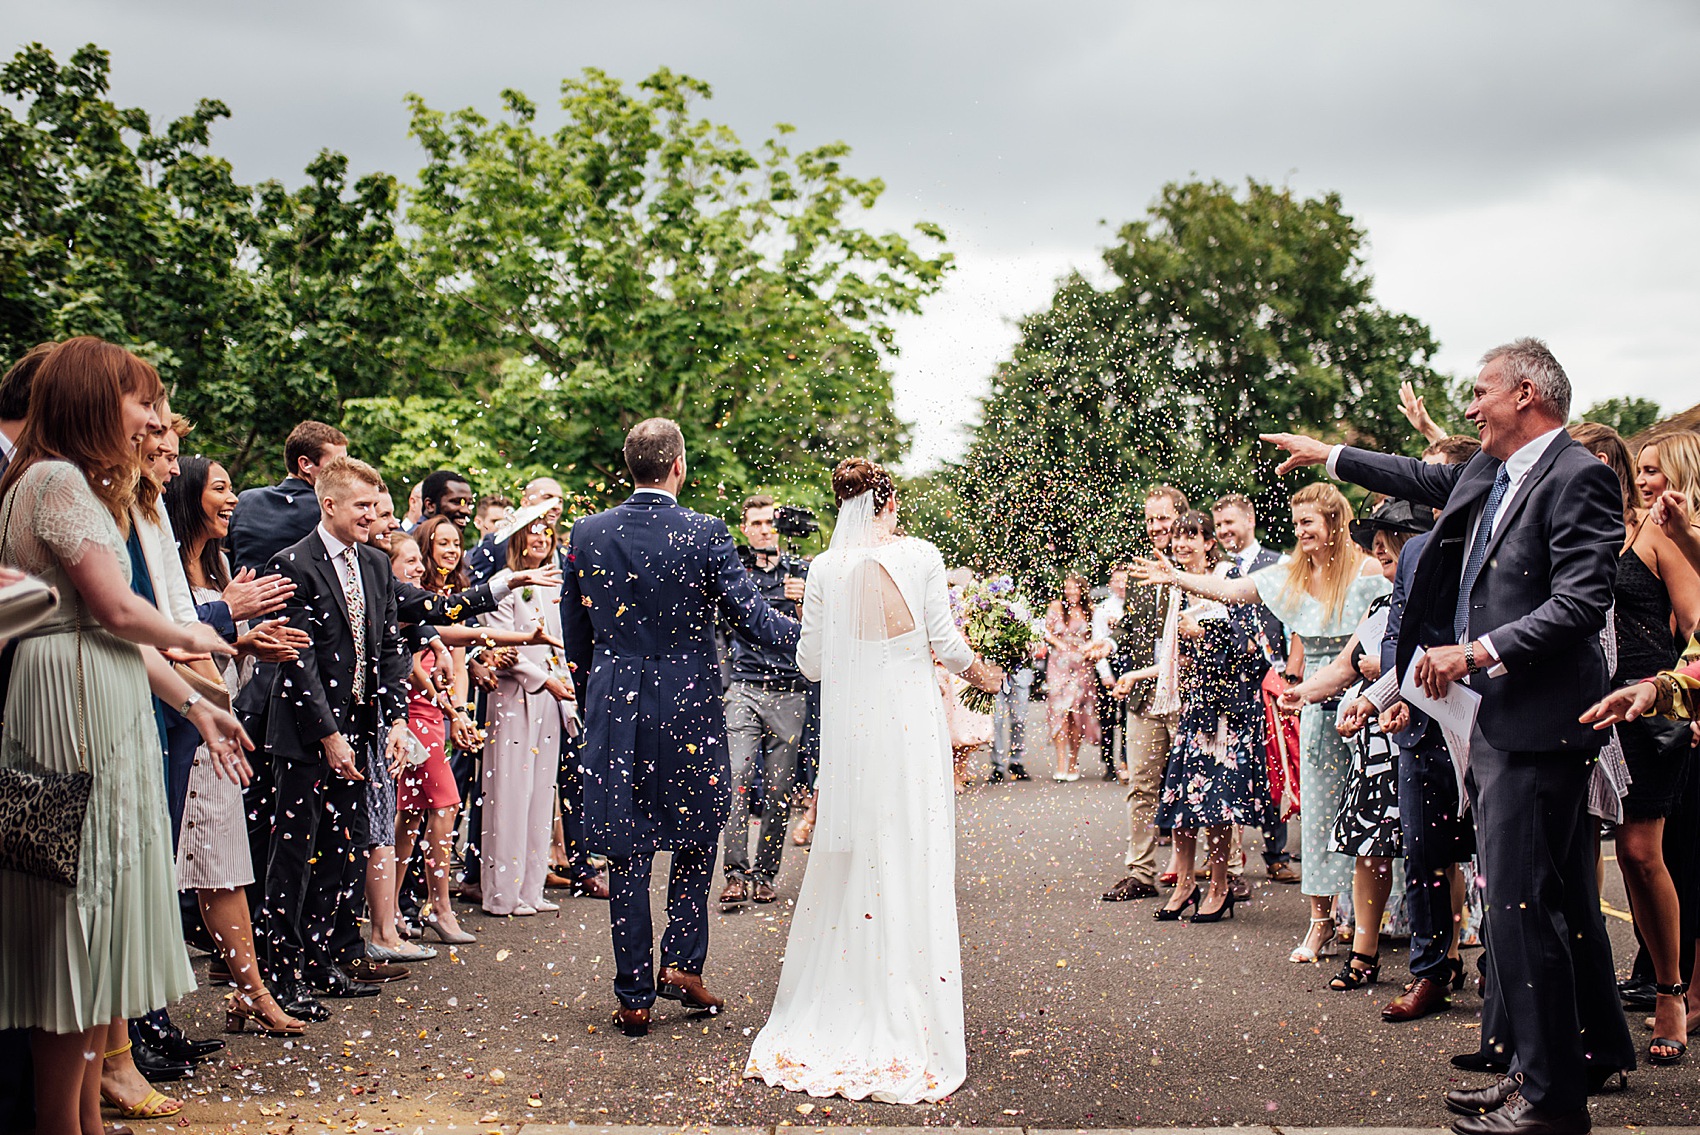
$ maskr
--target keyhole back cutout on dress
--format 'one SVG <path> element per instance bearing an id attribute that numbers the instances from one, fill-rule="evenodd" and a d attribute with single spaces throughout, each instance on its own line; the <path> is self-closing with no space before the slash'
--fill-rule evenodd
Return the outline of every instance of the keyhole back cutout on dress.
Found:
<path id="1" fill-rule="evenodd" d="M 897 584 L 883 564 L 872 555 L 868 555 L 852 569 L 851 593 L 856 597 L 856 637 L 864 641 L 883 641 L 898 638 L 913 632 L 917 625 L 908 603 Z"/>

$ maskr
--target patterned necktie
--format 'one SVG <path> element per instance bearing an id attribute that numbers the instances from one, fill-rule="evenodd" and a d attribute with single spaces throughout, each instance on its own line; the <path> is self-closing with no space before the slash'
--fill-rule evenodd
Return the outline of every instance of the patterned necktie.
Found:
<path id="1" fill-rule="evenodd" d="M 1485 561 L 1487 548 L 1492 536 L 1494 519 L 1509 489 L 1509 477 L 1506 469 L 1502 466 L 1485 501 L 1466 562 L 1460 586 L 1454 620 L 1455 639 L 1459 643 L 1465 642 L 1469 619 L 1471 592 Z"/>
<path id="2" fill-rule="evenodd" d="M 357 564 L 355 549 L 351 546 L 340 555 L 342 584 L 355 648 L 355 672 L 352 686 L 354 702 L 360 703 L 365 700 L 367 646 L 364 597 Z"/>

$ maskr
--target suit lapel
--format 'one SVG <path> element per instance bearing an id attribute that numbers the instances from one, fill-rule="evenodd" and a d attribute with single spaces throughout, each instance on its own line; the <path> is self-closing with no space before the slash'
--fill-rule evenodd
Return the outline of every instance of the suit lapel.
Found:
<path id="1" fill-rule="evenodd" d="M 352 635 L 352 626 L 348 617 L 346 600 L 339 572 L 332 562 L 328 549 L 323 542 L 322 536 L 315 539 L 315 554 L 311 557 L 310 562 L 327 588 L 334 601 L 331 605 L 337 610 L 344 624 Z"/>
<path id="2" fill-rule="evenodd" d="M 1545 451 L 1525 476 L 1510 504 L 1509 508 L 1497 521 L 1487 546 L 1485 563 L 1491 561 L 1499 545 L 1532 495 L 1535 488 L 1554 466 L 1558 452 L 1571 441 L 1566 437 L 1552 439 Z"/>

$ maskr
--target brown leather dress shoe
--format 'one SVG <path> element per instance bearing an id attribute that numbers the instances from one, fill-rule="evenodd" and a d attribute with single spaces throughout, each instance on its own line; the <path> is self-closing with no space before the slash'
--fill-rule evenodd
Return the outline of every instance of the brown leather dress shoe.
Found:
<path id="1" fill-rule="evenodd" d="M 777 895 L 772 883 L 764 881 L 757 881 L 752 888 L 751 901 L 758 904 L 770 904 L 776 901 Z"/>
<path id="2" fill-rule="evenodd" d="M 1272 881 L 1284 884 L 1298 884 L 1301 880 L 1300 874 L 1294 869 L 1290 863 L 1283 862 L 1269 865 L 1267 869 L 1268 878 Z"/>
<path id="3" fill-rule="evenodd" d="M 1157 888 L 1150 883 L 1140 881 L 1131 875 L 1119 881 L 1112 888 L 1101 895 L 1101 901 L 1110 902 L 1117 902 L 1154 897 L 1158 894 Z"/>
<path id="4" fill-rule="evenodd" d="M 627 1037 L 642 1037 L 648 1034 L 651 1013 L 648 1008 L 626 1008 L 622 1007 L 613 1013 L 613 1022 Z"/>
<path id="5" fill-rule="evenodd" d="M 360 982 L 383 983 L 405 979 L 410 973 L 407 967 L 362 957 L 356 959 L 344 967 L 349 976 Z"/>
<path id="6" fill-rule="evenodd" d="M 1449 1090 L 1444 1097 L 1447 1107 L 1456 1114 L 1467 1116 L 1480 1116 L 1501 1108 L 1520 1087 L 1521 1081 L 1519 1077 L 1508 1074 L 1500 1077 L 1493 1083 L 1482 1088 Z"/>
<path id="7" fill-rule="evenodd" d="M 1414 982 L 1410 988 L 1385 1006 L 1381 1014 L 1383 1021 L 1394 1022 L 1413 1021 L 1450 1007 L 1450 996 L 1446 985 L 1424 976 Z"/>
<path id="8" fill-rule="evenodd" d="M 719 903 L 723 906 L 736 906 L 748 901 L 749 895 L 748 887 L 743 879 L 734 877 L 727 880 L 726 884 L 719 897 Z"/>
<path id="9" fill-rule="evenodd" d="M 545 885 L 546 889 L 560 889 L 571 888 L 576 886 L 569 877 L 554 870 L 550 870 L 546 875 Z"/>
<path id="10" fill-rule="evenodd" d="M 700 975 L 669 967 L 662 967 L 657 984 L 657 996 L 680 1002 L 689 1010 L 716 1015 L 724 1006 L 724 1001 L 710 993 L 705 987 Z"/>
<path id="11" fill-rule="evenodd" d="M 1532 1104 L 1515 1091 L 1502 1107 L 1483 1115 L 1462 1117 L 1453 1123 L 1453 1130 L 1460 1135 L 1586 1135 L 1591 1129 L 1591 1118 L 1585 1106 L 1572 1112 L 1554 1112 Z"/>
<path id="12" fill-rule="evenodd" d="M 583 897 L 601 900 L 607 900 L 610 896 L 608 883 L 606 875 L 599 872 L 572 884 L 571 893 L 574 897 Z"/>

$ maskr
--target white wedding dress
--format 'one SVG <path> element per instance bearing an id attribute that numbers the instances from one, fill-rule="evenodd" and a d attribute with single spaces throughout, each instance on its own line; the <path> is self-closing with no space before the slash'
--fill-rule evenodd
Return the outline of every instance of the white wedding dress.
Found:
<path id="1" fill-rule="evenodd" d="M 872 533 L 870 493 L 845 503 L 830 549 L 815 559 L 808 576 L 797 662 L 806 676 L 822 683 L 818 824 L 793 919 L 773 1010 L 753 1046 L 744 1074 L 790 1090 L 895 1103 L 937 1101 L 955 1091 L 967 1074 L 955 884 L 954 787 L 946 719 L 933 670 L 933 654 L 954 674 L 966 670 L 974 659 L 951 617 L 942 558 L 933 544 L 907 537 L 880 544 Z"/>

